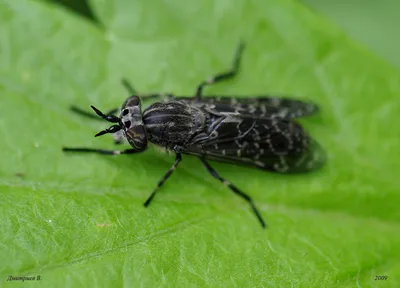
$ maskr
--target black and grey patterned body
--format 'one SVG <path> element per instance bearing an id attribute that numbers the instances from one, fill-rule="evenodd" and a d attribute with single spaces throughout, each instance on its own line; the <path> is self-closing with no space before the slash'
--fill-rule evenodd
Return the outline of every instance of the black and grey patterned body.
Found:
<path id="1" fill-rule="evenodd" d="M 208 159 L 256 167 L 261 169 L 283 173 L 299 173 L 313 170 L 321 166 L 324 162 L 323 154 L 319 146 L 305 131 L 299 124 L 289 120 L 288 114 L 277 113 L 277 115 L 271 114 L 267 117 L 254 113 L 242 113 L 242 106 L 235 110 L 236 105 L 228 105 L 233 111 L 227 113 L 226 104 L 219 105 L 220 103 L 214 101 L 213 104 L 203 103 L 194 103 L 183 100 L 174 100 L 166 102 L 157 102 L 146 109 L 143 113 L 143 120 L 149 141 L 155 144 L 179 153 L 196 155 Z"/>
<path id="2" fill-rule="evenodd" d="M 238 48 L 234 61 L 233 69 L 216 75 L 200 83 L 193 97 L 181 97 L 170 94 L 156 94 L 138 95 L 127 81 L 123 82 L 133 96 L 129 97 L 122 106 L 118 117 L 114 115 L 118 109 L 114 109 L 105 114 L 91 105 L 97 116 L 115 124 L 95 135 L 99 136 L 108 133 L 114 133 L 116 144 L 121 144 L 123 138 L 127 140 L 132 149 L 120 150 L 110 150 L 87 148 L 63 148 L 64 151 L 77 152 L 92 152 L 109 155 L 130 154 L 146 151 L 149 142 L 175 152 L 176 156 L 175 162 L 165 174 L 144 204 L 145 208 L 149 205 L 158 190 L 172 174 L 182 160 L 182 154 L 196 155 L 210 174 L 225 185 L 234 193 L 248 202 L 262 226 L 267 227 L 252 199 L 233 184 L 218 174 L 207 161 L 212 160 L 259 168 L 263 170 L 284 173 L 304 173 L 320 168 L 325 162 L 324 151 L 316 141 L 296 122 L 297 118 L 312 115 L 319 111 L 318 106 L 310 102 L 287 98 L 260 96 L 246 98 L 213 96 L 202 97 L 203 87 L 236 76 L 243 47 L 241 43 Z M 163 98 L 168 100 L 154 103 L 142 112 L 141 100 Z M 73 106 L 75 112 L 93 118 L 91 114 Z"/>
<path id="3" fill-rule="evenodd" d="M 169 102 L 158 102 L 153 104 L 143 111 L 143 121 L 146 128 L 148 140 L 155 144 L 174 151 L 182 151 L 187 145 L 190 138 L 204 129 L 206 116 L 202 110 L 196 107 L 180 101 L 171 101 Z"/>

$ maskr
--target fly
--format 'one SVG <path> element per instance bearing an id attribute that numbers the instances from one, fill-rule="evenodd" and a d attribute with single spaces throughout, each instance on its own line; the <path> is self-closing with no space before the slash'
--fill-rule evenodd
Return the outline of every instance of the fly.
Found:
<path id="1" fill-rule="evenodd" d="M 91 107 L 98 116 L 114 125 L 96 134 L 95 137 L 110 133 L 114 134 L 116 145 L 126 139 L 132 148 L 124 150 L 109 150 L 89 148 L 63 148 L 63 151 L 74 152 L 91 152 L 108 155 L 132 154 L 144 152 L 150 142 L 175 153 L 175 162 L 161 179 L 144 204 L 145 208 L 149 205 L 159 189 L 177 168 L 182 159 L 182 154 L 197 156 L 211 176 L 219 180 L 233 192 L 247 201 L 263 228 L 266 224 L 251 197 L 224 178 L 207 161 L 212 160 L 258 168 L 262 170 L 283 173 L 305 173 L 319 168 L 326 162 L 323 150 L 294 119 L 315 114 L 319 109 L 315 104 L 288 98 L 258 96 L 249 98 L 212 96 L 204 98 L 202 93 L 205 86 L 234 77 L 237 73 L 243 48 L 241 42 L 235 55 L 233 68 L 226 72 L 218 74 L 200 83 L 193 98 L 158 93 L 139 96 L 127 81 L 123 80 L 124 85 L 131 95 L 123 104 L 117 117 L 118 108 L 104 113 L 92 105 Z M 142 111 L 141 100 L 156 99 L 165 99 L 154 103 Z M 74 112 L 93 118 L 98 117 L 76 107 L 71 107 Z"/>

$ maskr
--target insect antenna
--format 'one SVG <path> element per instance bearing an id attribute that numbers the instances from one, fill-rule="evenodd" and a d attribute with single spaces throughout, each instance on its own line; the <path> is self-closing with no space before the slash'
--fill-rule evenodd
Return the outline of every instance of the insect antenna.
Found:
<path id="1" fill-rule="evenodd" d="M 104 119 L 110 122 L 115 123 L 119 123 L 121 122 L 120 118 L 114 115 L 110 114 L 106 115 L 104 114 L 99 110 L 96 107 L 92 106 L 91 107 L 95 112 L 98 115 Z"/>
<path id="2" fill-rule="evenodd" d="M 95 115 L 74 105 L 72 105 L 71 107 L 70 105 L 70 110 L 75 113 L 88 118 L 98 120 L 100 119 Z M 106 115 L 114 114 L 118 112 L 118 110 L 119 109 L 115 108 L 107 112 Z"/>
<path id="3" fill-rule="evenodd" d="M 111 126 L 111 127 L 101 131 L 94 136 L 96 137 L 109 133 L 113 133 L 117 132 L 123 128 L 119 125 L 115 125 Z"/>
<path id="4" fill-rule="evenodd" d="M 94 136 L 96 137 L 109 133 L 113 133 L 117 132 L 122 129 L 121 119 L 120 118 L 116 116 L 111 114 L 107 114 L 107 115 L 101 112 L 100 110 L 93 106 L 90 107 L 96 112 L 97 116 L 98 115 L 104 119 L 110 122 L 114 123 L 118 123 L 118 125 L 113 125 L 110 127 L 106 129 L 101 131 Z"/>

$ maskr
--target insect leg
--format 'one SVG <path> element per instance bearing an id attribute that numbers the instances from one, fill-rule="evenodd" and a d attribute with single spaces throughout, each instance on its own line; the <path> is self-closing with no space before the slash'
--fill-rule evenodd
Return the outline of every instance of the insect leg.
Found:
<path id="1" fill-rule="evenodd" d="M 120 150 L 108 150 L 91 148 L 77 147 L 71 148 L 65 147 L 64 146 L 62 150 L 65 152 L 83 152 L 87 153 L 87 152 L 91 153 L 95 153 L 107 155 L 113 155 L 130 154 L 142 152 L 134 149 Z"/>
<path id="2" fill-rule="evenodd" d="M 240 42 L 238 46 L 236 51 L 232 69 L 228 71 L 212 76 L 198 85 L 195 97 L 198 100 L 200 100 L 202 96 L 202 92 L 204 87 L 208 85 L 232 78 L 236 75 L 239 68 L 241 58 L 244 47 L 244 43 Z"/>
<path id="3" fill-rule="evenodd" d="M 70 108 L 71 111 L 85 117 L 98 120 L 100 120 L 103 118 L 100 118 L 94 114 L 91 113 L 76 106 L 72 105 Z M 107 115 L 105 116 L 114 115 L 116 112 L 117 114 L 118 109 L 117 108 L 113 108 L 115 109 L 112 109 L 104 115 Z"/>
<path id="4" fill-rule="evenodd" d="M 213 177 L 217 179 L 225 185 L 235 193 L 244 199 L 248 202 L 263 228 L 267 227 L 261 215 L 255 205 L 252 199 L 246 194 L 238 189 L 238 188 L 228 181 L 220 176 L 208 163 L 204 158 L 200 158 L 200 159 L 208 171 Z"/>
<path id="5" fill-rule="evenodd" d="M 127 91 L 128 91 L 129 95 L 136 95 L 137 91 L 135 90 L 131 84 L 127 79 L 123 78 L 121 81 L 122 84 Z"/>
<path id="6" fill-rule="evenodd" d="M 173 165 L 167 172 L 159 182 L 157 185 L 157 186 L 153 191 L 147 200 L 145 201 L 144 206 L 147 207 L 150 203 L 158 190 L 171 175 L 177 167 L 180 162 L 182 158 L 180 153 L 176 153 L 176 159 L 174 164 Z"/>
<path id="7" fill-rule="evenodd" d="M 144 94 L 145 95 L 138 94 L 138 93 L 127 79 L 123 78 L 121 82 L 122 82 L 122 84 L 125 88 L 128 91 L 129 95 L 137 95 L 141 98 L 140 99 L 144 101 L 154 99 L 161 99 L 166 98 L 170 99 L 175 98 L 171 93 L 162 93 Z"/>

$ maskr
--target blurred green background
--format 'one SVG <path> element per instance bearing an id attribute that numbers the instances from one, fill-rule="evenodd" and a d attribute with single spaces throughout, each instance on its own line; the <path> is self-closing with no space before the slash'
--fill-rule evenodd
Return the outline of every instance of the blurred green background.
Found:
<path id="1" fill-rule="evenodd" d="M 338 0 L 334 1 L 328 0 L 298 0 L 303 3 L 315 12 L 324 16 L 347 33 L 351 38 L 375 52 L 381 57 L 396 66 L 400 68 L 400 38 L 399 34 L 400 22 L 400 1 L 394 0 L 382 0 L 378 1 L 372 0 Z M 91 10 L 88 1 L 72 0 L 47 0 L 58 4 L 68 8 L 102 25 Z"/>
<path id="2" fill-rule="evenodd" d="M 7 0 L 0 2 L 0 177 L 0 253 L 2 286 L 95 287 L 400 287 L 400 198 L 398 181 L 400 120 L 400 91 L 398 15 L 400 4 L 395 1 L 319 1 L 274 0 L 134 1 L 122 0 L 60 1 Z M 133 157 L 102 157 L 98 155 L 66 155 L 61 152 L 62 145 L 113 148 L 111 137 L 92 138 L 108 124 L 85 120 L 67 110 L 70 103 L 85 107 L 93 104 L 104 110 L 120 105 L 127 95 L 120 83 L 121 77 L 128 77 L 140 92 L 169 91 L 179 94 L 192 94 L 199 81 L 230 65 L 233 52 L 239 38 L 244 38 L 247 44 L 239 77 L 231 82 L 209 87 L 207 94 L 242 95 L 263 94 L 288 95 L 300 99 L 312 100 L 321 106 L 321 114 L 300 121 L 326 149 L 329 161 L 324 169 L 308 175 L 285 176 L 217 163 L 212 163 L 219 172 L 253 197 L 270 227 L 263 232 L 246 204 L 209 176 L 197 159 L 187 156 L 149 208 L 144 210 L 142 203 L 173 161 L 173 156 L 162 154 L 153 149 Z M 41 276 L 41 281 L 18 283 L 6 282 L 9 276 Z M 375 280 L 377 275 L 387 276 L 387 280 Z"/>
<path id="3" fill-rule="evenodd" d="M 397 67 L 400 68 L 400 36 L 399 32 L 400 24 L 400 1 L 394 0 L 384 0 L 380 1 L 368 0 L 338 0 L 334 1 L 324 0 L 301 0 L 316 12 L 325 16 L 336 25 L 344 30 L 351 38 L 375 52 L 381 57 Z"/>

